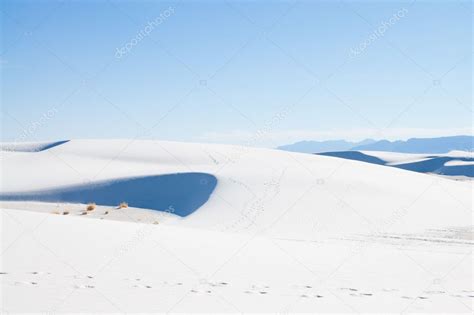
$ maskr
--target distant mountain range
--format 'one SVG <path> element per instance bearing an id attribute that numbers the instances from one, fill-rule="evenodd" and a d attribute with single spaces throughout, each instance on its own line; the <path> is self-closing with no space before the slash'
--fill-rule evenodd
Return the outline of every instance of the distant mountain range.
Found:
<path id="1" fill-rule="evenodd" d="M 295 152 L 310 153 L 316 153 L 340 151 L 382 151 L 408 153 L 432 153 L 434 154 L 447 153 L 454 150 L 467 151 L 474 151 L 474 136 L 451 136 L 449 137 L 427 138 L 413 138 L 406 141 L 394 141 L 382 140 L 378 141 L 367 139 L 360 142 L 348 142 L 344 140 L 318 141 L 303 141 L 288 145 L 278 147 L 277 149 Z"/>
<path id="2" fill-rule="evenodd" d="M 316 141 L 305 141 L 297 142 L 293 144 L 281 146 L 276 149 L 294 152 L 309 153 L 317 153 L 335 151 L 346 151 L 350 150 L 354 147 L 368 145 L 375 143 L 376 141 L 371 139 L 367 139 L 359 142 L 350 142 L 343 140 Z"/>
<path id="3" fill-rule="evenodd" d="M 468 151 L 472 151 L 474 148 L 474 136 L 450 136 L 452 137 L 428 138 L 413 138 L 406 141 L 396 141 L 392 142 L 386 140 L 378 141 L 374 143 L 356 146 L 351 150 L 360 151 L 383 151 L 407 153 L 446 153 L 453 150 Z"/>

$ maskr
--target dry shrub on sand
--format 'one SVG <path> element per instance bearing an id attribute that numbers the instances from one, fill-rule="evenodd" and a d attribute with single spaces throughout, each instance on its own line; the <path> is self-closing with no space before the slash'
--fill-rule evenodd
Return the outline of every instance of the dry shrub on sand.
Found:
<path id="1" fill-rule="evenodd" d="M 92 211 L 96 208 L 96 204 L 94 203 L 89 203 L 87 206 L 86 210 L 88 211 Z"/>
<path id="2" fill-rule="evenodd" d="M 128 208 L 128 203 L 124 202 L 121 202 L 118 206 L 117 208 L 120 209 L 124 208 Z"/>
<path id="3" fill-rule="evenodd" d="M 63 215 L 67 215 L 71 212 L 67 211 L 63 211 L 62 215 L 63 213 Z"/>

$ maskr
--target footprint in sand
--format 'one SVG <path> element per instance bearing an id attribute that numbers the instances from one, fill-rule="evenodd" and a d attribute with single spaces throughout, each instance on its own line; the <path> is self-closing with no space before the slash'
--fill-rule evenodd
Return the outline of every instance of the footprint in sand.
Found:
<path id="1" fill-rule="evenodd" d="M 228 285 L 229 285 L 229 283 L 224 281 L 209 281 L 202 279 L 201 279 L 198 287 L 191 290 L 189 291 L 193 293 L 211 294 L 213 293 L 212 289 L 215 288 L 224 287 Z"/>
<path id="2" fill-rule="evenodd" d="M 467 297 L 472 298 L 474 297 L 474 290 L 462 290 L 463 293 L 469 293 L 465 296 Z"/>
<path id="3" fill-rule="evenodd" d="M 350 291 L 354 292 L 359 291 L 357 289 L 353 288 L 343 287 L 345 288 L 340 288 L 340 290 L 346 291 Z"/>
<path id="4" fill-rule="evenodd" d="M 310 285 L 293 285 L 290 287 L 294 288 L 299 289 L 310 289 L 313 287 Z"/>
<path id="5" fill-rule="evenodd" d="M 149 285 L 133 285 L 134 288 L 143 288 L 150 289 L 153 287 Z"/>
<path id="6" fill-rule="evenodd" d="M 311 297 L 318 298 L 323 298 L 323 296 L 318 294 L 314 295 L 311 295 L 303 294 L 299 296 L 302 298 L 313 298 Z"/>
<path id="7" fill-rule="evenodd" d="M 226 282 L 208 282 L 207 284 L 212 287 L 222 287 L 228 285 L 228 283 Z"/>
<path id="8" fill-rule="evenodd" d="M 465 294 L 466 293 L 468 294 L 464 295 L 460 294 L 451 295 L 451 296 L 456 297 L 463 297 L 474 298 L 474 290 L 462 290 L 461 292 Z"/>
<path id="9" fill-rule="evenodd" d="M 73 286 L 75 287 L 73 288 L 80 289 L 92 289 L 96 287 L 92 285 L 83 284 L 79 285 L 78 285 L 77 284 Z"/>
<path id="10" fill-rule="evenodd" d="M 266 291 L 255 291 L 247 290 L 243 292 L 246 294 L 258 294 L 265 295 L 269 293 Z"/>
<path id="11" fill-rule="evenodd" d="M 151 289 L 152 287 L 151 285 L 143 284 L 134 284 L 133 287 L 136 288 L 140 288 Z M 140 278 L 135 278 L 131 279 L 127 278 L 124 280 L 131 281 L 140 282 L 143 280 Z M 166 282 L 164 282 L 164 284 L 169 284 Z"/>
<path id="12" fill-rule="evenodd" d="M 33 272 L 28 272 L 28 274 L 37 275 L 49 275 L 52 273 L 48 272 L 36 271 L 31 271 Z"/>
<path id="13" fill-rule="evenodd" d="M 161 284 L 163 286 L 181 286 L 185 284 L 183 282 L 171 283 L 167 281 L 162 281 Z"/>
<path id="14" fill-rule="evenodd" d="M 369 297 L 374 295 L 371 293 L 363 292 L 359 292 L 359 290 L 354 288 L 346 287 L 342 287 L 344 288 L 340 288 L 340 290 L 351 292 L 349 294 L 350 296 L 359 297 Z"/>
<path id="15" fill-rule="evenodd" d="M 385 292 L 393 292 L 400 291 L 398 289 L 388 288 L 383 288 L 382 291 Z"/>
<path id="16" fill-rule="evenodd" d="M 364 293 L 360 292 L 362 293 L 350 293 L 351 296 L 358 297 L 373 296 L 373 294 L 371 293 Z"/>
<path id="17" fill-rule="evenodd" d="M 210 290 L 201 290 L 191 289 L 190 292 L 194 294 L 212 294 L 212 291 Z"/>
<path id="18" fill-rule="evenodd" d="M 445 292 L 446 291 L 436 290 L 432 290 L 428 291 L 424 291 L 424 293 L 429 294 L 444 294 Z"/>
<path id="19" fill-rule="evenodd" d="M 88 275 L 85 276 L 81 275 L 74 275 L 73 278 L 79 280 L 83 280 L 92 279 L 95 277 Z M 50 274 L 49 272 L 48 274 Z"/>
<path id="20" fill-rule="evenodd" d="M 269 286 L 265 285 L 252 285 L 249 289 L 245 290 L 244 293 L 249 294 L 259 294 L 263 295 L 268 294 L 268 292 Z"/>
<path id="21" fill-rule="evenodd" d="M 316 289 L 315 288 L 314 290 L 312 285 L 305 284 L 307 285 L 294 285 L 290 286 L 294 289 L 296 289 L 300 290 L 301 295 L 300 293 L 299 297 L 304 298 L 323 298 L 323 296 L 315 293 Z"/>
<path id="22" fill-rule="evenodd" d="M 39 284 L 37 282 L 27 281 L 18 281 L 14 283 L 14 285 L 19 286 L 35 286 Z"/>

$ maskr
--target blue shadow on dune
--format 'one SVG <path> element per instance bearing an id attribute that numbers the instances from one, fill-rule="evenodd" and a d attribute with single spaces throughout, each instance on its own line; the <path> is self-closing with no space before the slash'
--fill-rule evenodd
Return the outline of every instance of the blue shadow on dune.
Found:
<path id="1" fill-rule="evenodd" d="M 71 140 L 61 140 L 63 141 L 59 141 L 47 144 L 39 149 L 38 151 L 44 151 L 54 147 L 57 146 L 64 144 L 70 141 Z"/>
<path id="2" fill-rule="evenodd" d="M 330 156 L 359 161 L 374 164 L 381 165 L 385 165 L 386 163 L 385 161 L 376 157 L 365 154 L 361 152 L 355 151 L 342 151 L 340 152 L 328 152 L 318 153 L 318 155 Z"/>
<path id="3" fill-rule="evenodd" d="M 51 190 L 21 193 L 0 194 L 0 200 L 7 201 L 31 201 L 77 203 L 88 203 L 93 202 L 99 205 L 116 206 L 123 202 L 127 202 L 130 207 L 149 209 L 170 212 L 183 217 L 192 213 L 208 201 L 217 184 L 217 180 L 215 176 L 205 173 L 178 173 L 171 174 L 121 179 L 78 186 L 73 186 Z"/>
<path id="4" fill-rule="evenodd" d="M 335 157 L 359 161 L 379 165 L 383 165 L 421 173 L 432 173 L 441 175 L 474 177 L 474 165 L 463 165 L 445 166 L 446 163 L 452 161 L 473 162 L 474 158 L 456 157 L 428 156 L 426 160 L 395 165 L 390 165 L 385 161 L 377 157 L 368 155 L 358 151 L 341 151 L 339 152 L 332 152 L 318 153 L 318 155 L 330 156 Z"/>
<path id="5" fill-rule="evenodd" d="M 425 160 L 417 162 L 407 163 L 399 165 L 396 166 L 398 167 L 407 170 L 425 173 L 429 172 L 434 173 L 439 169 L 445 166 L 444 165 L 444 164 L 454 159 L 450 157 L 430 157 L 430 159 Z"/>
<path id="6" fill-rule="evenodd" d="M 459 165 L 457 166 L 449 166 L 447 167 L 445 166 L 437 170 L 438 175 L 439 174 L 453 176 L 461 176 L 474 177 L 474 165 Z"/>
<path id="7" fill-rule="evenodd" d="M 457 176 L 461 176 L 474 177 L 474 165 L 445 166 L 446 162 L 454 161 L 473 162 L 474 160 L 473 158 L 464 158 L 442 157 L 430 157 L 430 159 L 423 161 L 405 164 L 397 166 L 397 167 L 408 170 L 425 173 L 434 173 L 442 175 Z"/>

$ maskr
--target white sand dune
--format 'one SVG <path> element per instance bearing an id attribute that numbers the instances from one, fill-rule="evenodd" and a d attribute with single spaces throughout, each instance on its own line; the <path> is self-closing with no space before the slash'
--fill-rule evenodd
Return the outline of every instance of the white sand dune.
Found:
<path id="1" fill-rule="evenodd" d="M 388 167 L 330 157 L 233 146 L 156 141 L 108 140 L 74 140 L 37 152 L 2 152 L 2 177 L 1 190 L 3 227 L 2 257 L 3 311 L 108 311 L 177 312 L 181 311 L 260 312 L 372 312 L 430 311 L 465 312 L 472 303 L 472 184 Z M 136 180 L 146 178 L 165 178 L 171 174 L 180 178 L 176 182 Z M 97 208 L 84 215 L 85 202 L 97 202 Z M 213 177 L 215 181 L 212 189 L 196 194 L 200 186 L 207 186 Z M 191 195 L 204 198 L 198 203 L 183 202 Z M 115 209 L 118 201 L 128 202 L 129 208 Z M 79 191 L 79 198 L 70 198 L 65 192 Z M 106 199 L 100 194 L 105 182 L 108 190 Z M 206 174 L 204 179 L 184 174 Z M 141 192 L 146 204 L 136 198 Z M 112 183 L 128 183 L 118 187 Z M 51 215 L 67 211 L 67 215 Z"/>
<path id="2" fill-rule="evenodd" d="M 445 166 L 461 166 L 470 165 L 474 165 L 474 161 L 467 161 L 457 160 L 453 160 L 445 163 Z"/>
<path id="3" fill-rule="evenodd" d="M 361 151 L 362 153 L 380 158 L 389 164 L 394 164 L 392 165 L 410 163 L 426 160 L 431 158 L 429 157 L 437 157 L 460 158 L 465 158 L 470 159 L 474 158 L 473 152 L 463 151 L 453 151 L 443 154 L 424 154 L 402 153 L 396 152 L 374 151 Z"/>
<path id="4" fill-rule="evenodd" d="M 471 180 L 474 176 L 474 160 L 472 152 L 453 151 L 446 154 L 415 154 L 391 152 L 363 151 L 340 151 L 338 152 L 330 152 L 320 153 L 320 155 L 337 157 L 380 165 L 384 165 L 403 169 L 423 173 L 440 175 L 449 178 L 459 180 Z"/>

